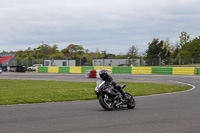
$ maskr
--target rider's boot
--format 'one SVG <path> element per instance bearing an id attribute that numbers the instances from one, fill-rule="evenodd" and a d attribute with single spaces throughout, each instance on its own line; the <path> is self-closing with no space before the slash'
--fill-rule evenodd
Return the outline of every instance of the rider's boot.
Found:
<path id="1" fill-rule="evenodd" d="M 121 89 L 120 88 L 120 93 L 121 93 L 125 101 L 128 101 L 129 99 L 126 95 L 124 91 Z"/>

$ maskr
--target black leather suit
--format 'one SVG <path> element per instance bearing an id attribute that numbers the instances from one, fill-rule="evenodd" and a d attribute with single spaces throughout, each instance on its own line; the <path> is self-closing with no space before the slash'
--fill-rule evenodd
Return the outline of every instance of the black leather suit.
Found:
<path id="1" fill-rule="evenodd" d="M 113 85 L 115 89 L 116 89 L 125 97 L 126 97 L 125 94 L 120 85 L 118 85 L 114 80 L 113 82 L 113 78 L 109 75 L 104 79 L 103 79 L 105 82 L 105 84 L 109 84 Z"/>

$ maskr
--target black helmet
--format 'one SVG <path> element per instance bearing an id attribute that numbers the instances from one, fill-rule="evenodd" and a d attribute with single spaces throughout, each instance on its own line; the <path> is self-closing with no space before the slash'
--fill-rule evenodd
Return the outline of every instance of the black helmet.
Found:
<path id="1" fill-rule="evenodd" d="M 100 76 L 102 80 L 105 80 L 107 78 L 108 74 L 106 70 L 101 70 L 99 73 Z"/>

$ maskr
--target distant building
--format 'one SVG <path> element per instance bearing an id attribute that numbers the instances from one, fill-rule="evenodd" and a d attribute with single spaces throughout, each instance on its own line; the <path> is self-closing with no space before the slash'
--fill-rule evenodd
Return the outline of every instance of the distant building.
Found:
<path id="1" fill-rule="evenodd" d="M 93 59 L 92 61 L 92 65 L 95 66 L 130 66 L 128 65 L 139 66 L 140 64 L 140 59 L 130 59 L 126 58 L 128 59 Z"/>
<path id="2" fill-rule="evenodd" d="M 76 66 L 76 61 L 74 60 L 44 60 L 44 66 Z"/>

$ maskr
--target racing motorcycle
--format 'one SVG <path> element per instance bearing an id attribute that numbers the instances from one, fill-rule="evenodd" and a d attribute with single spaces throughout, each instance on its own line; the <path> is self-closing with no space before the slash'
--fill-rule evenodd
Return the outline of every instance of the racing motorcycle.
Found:
<path id="1" fill-rule="evenodd" d="M 95 94 L 96 94 L 99 100 L 100 105 L 104 108 L 104 109 L 109 111 L 114 109 L 115 108 L 120 108 L 124 106 L 125 105 L 126 105 L 128 109 L 132 109 L 136 106 L 135 101 L 133 97 L 133 96 L 126 92 L 125 93 L 125 94 L 127 98 L 125 99 L 120 92 L 116 89 L 115 89 L 113 85 L 106 85 L 105 82 L 106 81 L 100 80 L 96 82 Z M 121 85 L 121 88 L 123 89 L 127 86 L 125 85 Z"/>

